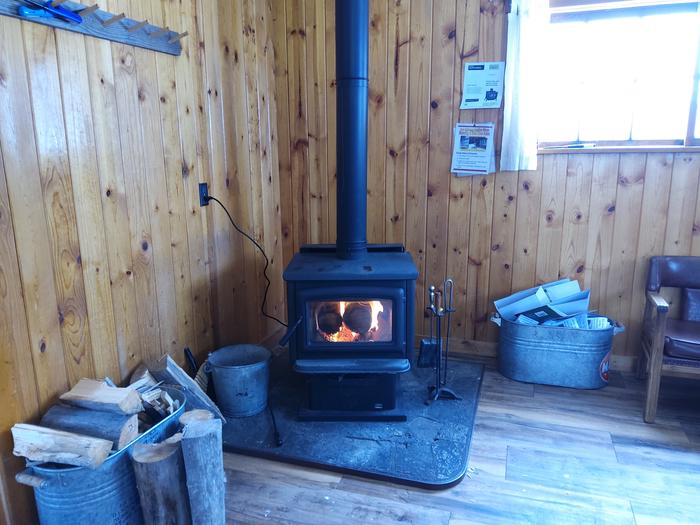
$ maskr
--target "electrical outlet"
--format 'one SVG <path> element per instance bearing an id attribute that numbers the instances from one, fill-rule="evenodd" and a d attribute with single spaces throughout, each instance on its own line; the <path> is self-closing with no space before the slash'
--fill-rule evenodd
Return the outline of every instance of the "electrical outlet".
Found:
<path id="1" fill-rule="evenodd" d="M 206 206 L 210 203 L 209 202 L 208 183 L 204 182 L 205 183 L 199 183 L 199 194 L 200 206 Z"/>

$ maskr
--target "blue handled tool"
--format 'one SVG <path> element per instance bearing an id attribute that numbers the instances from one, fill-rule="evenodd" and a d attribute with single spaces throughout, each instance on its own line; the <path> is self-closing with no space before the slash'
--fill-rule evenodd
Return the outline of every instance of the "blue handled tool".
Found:
<path id="1" fill-rule="evenodd" d="M 54 18 L 54 15 L 42 9 L 34 9 L 24 6 L 20 6 L 18 11 L 20 16 L 27 18 Z"/>
<path id="2" fill-rule="evenodd" d="M 23 0 L 27 3 L 40 9 L 51 16 L 43 16 L 33 13 L 24 15 L 20 6 L 20 15 L 32 17 L 52 17 L 60 18 L 67 21 L 80 24 L 83 20 L 80 15 L 59 5 L 54 7 L 51 0 L 44 2 L 36 0 Z M 38 11 L 35 9 L 28 9 L 28 11 Z"/>

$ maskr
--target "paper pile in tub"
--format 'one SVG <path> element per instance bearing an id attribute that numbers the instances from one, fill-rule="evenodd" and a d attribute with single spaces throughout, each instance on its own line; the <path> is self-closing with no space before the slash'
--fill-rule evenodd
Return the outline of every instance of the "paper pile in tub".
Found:
<path id="1" fill-rule="evenodd" d="M 606 329 L 611 327 L 608 318 L 595 315 L 589 312 L 590 290 L 581 290 L 578 280 L 563 279 L 518 292 L 499 300 L 493 301 L 500 317 L 496 317 L 492 320 L 500 326 L 500 318 L 508 320 L 519 324 L 530 325 L 561 326 L 580 329 Z"/>

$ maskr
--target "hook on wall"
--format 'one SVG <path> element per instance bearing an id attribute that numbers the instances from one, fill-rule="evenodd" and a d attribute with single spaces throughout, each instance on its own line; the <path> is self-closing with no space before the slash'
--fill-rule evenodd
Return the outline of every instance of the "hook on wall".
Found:
<path id="1" fill-rule="evenodd" d="M 149 21 L 145 20 L 143 21 L 135 24 L 127 29 L 127 32 L 131 33 L 137 31 L 142 28 L 146 26 L 148 22 Z"/>
<path id="2" fill-rule="evenodd" d="M 152 38 L 157 38 L 171 32 L 170 28 L 166 26 L 166 27 L 159 29 L 159 30 L 149 34 L 148 36 Z"/>
<path id="3" fill-rule="evenodd" d="M 107 27 L 125 18 L 125 13 L 120 13 L 122 14 L 115 15 L 108 19 L 102 21 L 102 26 Z"/>
<path id="4" fill-rule="evenodd" d="M 185 32 L 178 34 L 169 39 L 168 42 L 170 44 L 174 43 L 178 41 L 189 34 L 188 33 L 186 30 Z"/>
<path id="5" fill-rule="evenodd" d="M 97 4 L 93 4 L 92 6 L 88 7 L 85 8 L 79 11 L 79 14 L 84 17 L 94 12 L 99 9 L 99 5 Z"/>

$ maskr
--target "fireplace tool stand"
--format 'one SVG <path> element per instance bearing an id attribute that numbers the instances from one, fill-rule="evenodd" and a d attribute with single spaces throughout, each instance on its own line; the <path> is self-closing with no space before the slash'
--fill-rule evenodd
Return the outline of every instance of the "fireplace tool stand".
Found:
<path id="1" fill-rule="evenodd" d="M 418 360 L 424 363 L 434 361 L 435 377 L 435 384 L 428 387 L 429 396 L 425 404 L 429 404 L 439 399 L 456 400 L 462 400 L 452 389 L 446 386 L 447 379 L 451 315 L 455 310 L 453 306 L 454 302 L 453 279 L 447 279 L 443 284 L 443 290 L 437 290 L 435 286 L 429 286 L 429 304 L 427 308 L 430 316 L 430 338 L 428 343 L 422 342 L 421 347 L 421 356 Z M 444 345 L 442 335 L 442 319 L 446 317 L 446 335 Z"/>

